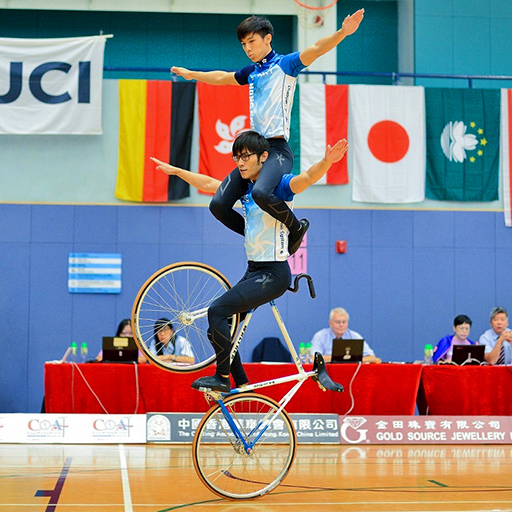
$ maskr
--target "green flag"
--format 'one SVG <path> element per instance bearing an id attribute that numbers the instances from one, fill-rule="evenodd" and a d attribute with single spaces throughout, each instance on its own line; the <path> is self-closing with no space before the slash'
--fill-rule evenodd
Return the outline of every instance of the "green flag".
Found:
<path id="1" fill-rule="evenodd" d="M 290 133 L 289 144 L 294 156 L 294 161 L 292 173 L 296 175 L 299 175 L 301 171 L 300 146 L 301 143 L 300 138 L 300 86 L 297 84 L 295 91 L 292 108 L 292 113 L 290 127 Z"/>
<path id="2" fill-rule="evenodd" d="M 499 171 L 500 91 L 479 89 L 442 89 L 433 88 L 425 90 L 427 129 L 427 151 L 426 196 L 431 199 L 454 201 L 493 201 L 498 199 Z"/>

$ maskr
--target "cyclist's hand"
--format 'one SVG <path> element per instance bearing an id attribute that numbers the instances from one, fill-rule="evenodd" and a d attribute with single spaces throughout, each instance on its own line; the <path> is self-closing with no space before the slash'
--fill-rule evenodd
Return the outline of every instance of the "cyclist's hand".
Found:
<path id="1" fill-rule="evenodd" d="M 152 157 L 149 158 L 157 165 L 156 170 L 160 170 L 169 175 L 178 175 L 180 169 L 164 162 Z"/>
<path id="2" fill-rule="evenodd" d="M 358 28 L 364 17 L 364 9 L 360 9 L 353 14 L 346 17 L 342 24 L 342 33 L 346 36 L 353 34 Z"/>
<path id="3" fill-rule="evenodd" d="M 342 139 L 332 146 L 332 147 L 328 145 L 326 149 L 324 158 L 327 162 L 331 164 L 337 162 L 342 159 L 346 152 L 348 148 L 348 144 L 346 139 Z"/>
<path id="4" fill-rule="evenodd" d="M 175 74 L 185 79 L 186 80 L 191 80 L 192 78 L 192 72 L 189 70 L 185 68 L 181 67 L 173 66 L 170 71 Z"/>

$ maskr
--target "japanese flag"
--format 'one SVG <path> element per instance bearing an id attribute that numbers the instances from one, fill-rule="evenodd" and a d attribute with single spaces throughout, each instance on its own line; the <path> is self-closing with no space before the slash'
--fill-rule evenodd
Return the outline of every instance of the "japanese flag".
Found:
<path id="1" fill-rule="evenodd" d="M 426 143 L 425 138 L 425 111 L 424 88 L 419 86 L 384 86 L 350 85 L 349 108 L 350 137 L 353 159 L 353 201 L 380 203 L 410 203 L 423 201 L 425 196 Z"/>

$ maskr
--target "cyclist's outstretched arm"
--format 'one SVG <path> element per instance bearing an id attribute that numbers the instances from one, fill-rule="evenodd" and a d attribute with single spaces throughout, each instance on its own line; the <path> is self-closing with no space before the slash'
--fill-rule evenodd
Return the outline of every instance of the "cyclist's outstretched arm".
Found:
<path id="1" fill-rule="evenodd" d="M 312 45 L 304 50 L 300 54 L 300 60 L 306 67 L 310 65 L 318 58 L 334 48 L 343 41 L 344 38 L 354 33 L 358 28 L 364 17 L 364 9 L 360 9 L 353 14 L 348 16 L 344 20 L 340 29 L 333 34 L 322 38 Z"/>
<path id="2" fill-rule="evenodd" d="M 204 72 L 200 71 L 192 71 L 183 67 L 172 66 L 171 72 L 187 80 L 194 80 L 207 83 L 213 85 L 239 85 L 235 78 L 235 73 L 231 72 L 221 71 L 222 70 Z"/>
<path id="3" fill-rule="evenodd" d="M 348 144 L 346 140 L 342 139 L 332 146 L 327 146 L 324 157 L 318 162 L 314 164 L 304 173 L 293 177 L 290 181 L 290 188 L 293 193 L 297 194 L 302 192 L 322 178 L 329 169 L 333 163 L 337 162 L 343 158 L 348 148 Z"/>
<path id="4" fill-rule="evenodd" d="M 157 169 L 162 171 L 169 175 L 177 176 L 192 186 L 204 192 L 214 194 L 222 182 L 209 176 L 185 170 L 171 165 L 152 157 L 149 158 L 157 165 Z"/>

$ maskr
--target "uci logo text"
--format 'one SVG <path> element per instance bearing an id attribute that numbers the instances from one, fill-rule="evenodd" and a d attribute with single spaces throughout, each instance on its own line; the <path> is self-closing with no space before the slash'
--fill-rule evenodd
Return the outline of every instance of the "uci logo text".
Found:
<path id="1" fill-rule="evenodd" d="M 28 83 L 31 94 L 38 100 L 43 103 L 50 104 L 58 104 L 66 102 L 72 99 L 71 95 L 67 91 L 60 94 L 51 94 L 43 89 L 43 78 L 46 73 L 53 71 L 68 74 L 72 67 L 70 63 L 56 61 L 43 63 L 37 66 L 30 74 Z M 23 80 L 23 62 L 10 62 L 9 90 L 4 94 L 0 94 L 0 104 L 12 103 L 20 97 L 22 90 Z M 82 61 L 78 63 L 78 94 L 77 99 L 78 103 L 90 103 L 90 85 L 91 65 L 91 61 Z"/>

